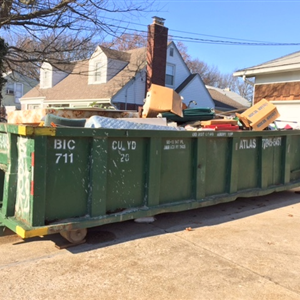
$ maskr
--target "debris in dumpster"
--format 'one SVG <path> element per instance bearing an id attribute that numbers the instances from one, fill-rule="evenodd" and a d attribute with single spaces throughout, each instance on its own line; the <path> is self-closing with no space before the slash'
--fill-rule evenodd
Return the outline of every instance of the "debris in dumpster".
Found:
<path id="1" fill-rule="evenodd" d="M 291 120 L 279 120 L 277 119 L 274 123 L 277 129 L 285 129 L 285 126 L 288 125 L 294 129 L 299 129 L 300 125 L 297 121 Z"/>
<path id="2" fill-rule="evenodd" d="M 86 119 L 74 119 L 64 118 L 56 115 L 50 114 L 46 114 L 44 122 L 45 126 L 60 127 L 64 126 L 71 127 L 84 127 L 85 123 L 86 123 Z"/>
<path id="3" fill-rule="evenodd" d="M 212 109 L 208 108 L 189 108 L 191 109 L 187 109 L 183 110 L 183 117 L 180 117 L 170 112 L 167 112 L 161 113 L 161 116 L 167 118 L 168 121 L 171 121 L 176 122 L 180 124 L 186 123 L 192 121 L 210 120 L 214 118 L 214 112 Z"/>
<path id="4" fill-rule="evenodd" d="M 230 125 L 237 125 L 238 123 L 238 121 L 237 120 L 227 119 L 212 119 L 214 120 L 205 121 L 201 121 L 201 126 L 214 125 L 221 125 L 225 124 Z"/>
<path id="5" fill-rule="evenodd" d="M 156 117 L 159 113 L 164 112 L 171 112 L 180 117 L 183 117 L 182 108 L 182 100 L 180 95 L 176 93 L 173 89 L 162 86 L 156 85 L 157 84 L 152 84 L 146 96 L 146 100 L 143 107 L 142 118 Z"/>
<path id="6" fill-rule="evenodd" d="M 168 126 L 166 118 L 126 118 L 126 122 L 127 121 L 135 123 L 138 123 L 151 125 Z"/>
<path id="7" fill-rule="evenodd" d="M 22 124 L 26 123 L 28 124 L 39 123 L 46 115 L 51 114 L 64 118 L 73 119 L 88 118 L 95 115 L 103 116 L 113 118 L 138 118 L 139 116 L 138 112 L 136 111 L 111 110 L 95 108 L 48 108 L 44 109 L 20 110 L 7 113 L 7 119 L 8 123 L 15 124 Z"/>
<path id="8" fill-rule="evenodd" d="M 237 125 L 225 124 L 221 124 L 217 125 L 218 124 L 214 125 L 206 125 L 202 127 L 204 128 L 208 128 L 213 129 L 217 131 L 221 131 L 222 130 L 226 131 L 230 130 L 234 131 L 239 130 L 239 126 Z"/>
<path id="9" fill-rule="evenodd" d="M 287 130 L 293 130 L 293 126 L 292 128 L 288 123 L 287 125 L 285 125 L 284 129 Z"/>
<path id="10" fill-rule="evenodd" d="M 114 119 L 97 116 L 91 116 L 86 122 L 85 127 L 92 128 L 98 128 L 119 129 L 126 129 L 147 130 L 165 130 L 172 131 L 184 130 L 184 128 L 180 127 L 176 127 L 162 126 L 146 124 L 137 123 L 129 122 L 125 120 L 118 119 Z"/>
<path id="11" fill-rule="evenodd" d="M 261 131 L 268 127 L 268 125 L 275 121 L 280 115 L 277 110 L 276 106 L 274 105 L 270 102 L 264 99 L 263 99 L 251 107 L 241 114 L 237 113 L 236 114 L 236 115 L 243 124 L 248 128 L 252 128 L 252 130 Z"/>

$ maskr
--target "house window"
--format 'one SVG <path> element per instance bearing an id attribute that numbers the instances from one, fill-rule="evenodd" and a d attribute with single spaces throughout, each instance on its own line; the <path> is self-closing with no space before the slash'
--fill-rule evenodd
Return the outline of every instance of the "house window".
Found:
<path id="1" fill-rule="evenodd" d="M 96 62 L 95 71 L 95 81 L 98 82 L 101 80 L 101 70 L 100 72 L 101 68 L 101 64 L 99 61 L 97 64 Z"/>
<path id="2" fill-rule="evenodd" d="M 47 88 L 47 87 L 51 87 L 50 82 L 51 76 L 51 72 L 48 70 L 44 70 L 43 86 Z"/>
<path id="3" fill-rule="evenodd" d="M 174 84 L 174 75 L 175 67 L 173 65 L 169 65 L 167 64 L 166 68 L 166 72 L 165 83 L 166 85 L 173 86 Z"/>
<path id="4" fill-rule="evenodd" d="M 70 107 L 70 105 L 68 104 L 49 104 L 48 107 Z"/>
<path id="5" fill-rule="evenodd" d="M 34 109 L 39 109 L 41 106 L 38 104 L 29 104 L 27 109 L 31 109 L 29 110 Z"/>
<path id="6" fill-rule="evenodd" d="M 9 83 L 9 81 L 6 85 L 6 94 L 9 95 L 14 95 L 14 85 L 13 83 Z"/>
<path id="7" fill-rule="evenodd" d="M 20 98 L 22 97 L 23 93 L 23 84 L 19 83 L 15 83 L 15 103 L 19 103 L 18 104 L 20 103 Z"/>
<path id="8" fill-rule="evenodd" d="M 172 58 L 174 55 L 174 48 L 170 48 L 169 54 Z"/>

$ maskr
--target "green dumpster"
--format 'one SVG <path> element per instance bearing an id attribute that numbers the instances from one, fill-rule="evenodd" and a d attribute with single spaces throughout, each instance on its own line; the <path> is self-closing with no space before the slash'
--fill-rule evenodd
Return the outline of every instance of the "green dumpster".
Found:
<path id="1" fill-rule="evenodd" d="M 234 200 L 240 197 L 263 195 L 300 186 L 300 131 L 235 131 L 172 131 L 130 130 L 57 127 L 53 128 L 6 124 L 0 124 L 0 221 L 0 227 L 9 228 L 23 238 L 52 234 L 60 232 L 70 241 L 76 242 L 84 238 L 87 228 L 104 224 L 151 216 L 166 212 L 182 211 Z"/>

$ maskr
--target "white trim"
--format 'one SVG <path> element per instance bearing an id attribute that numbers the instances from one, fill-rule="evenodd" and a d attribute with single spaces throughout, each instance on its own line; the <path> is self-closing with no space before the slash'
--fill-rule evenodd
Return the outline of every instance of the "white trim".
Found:
<path id="1" fill-rule="evenodd" d="M 288 72 L 293 71 L 300 70 L 300 64 L 297 64 L 293 65 L 287 65 L 279 67 L 260 67 L 262 68 L 257 67 L 257 69 L 246 69 L 239 71 L 233 73 L 233 76 L 238 77 L 244 77 L 242 76 L 251 77 L 255 77 L 255 75 L 264 74 L 274 73 L 283 72 Z"/>
<path id="2" fill-rule="evenodd" d="M 279 100 L 273 100 L 269 102 L 272 102 L 270 103 L 277 104 L 300 104 L 300 100 L 289 100 L 285 101 Z"/>
<path id="3" fill-rule="evenodd" d="M 265 85 L 278 84 L 289 83 L 300 82 L 300 80 L 292 80 L 288 81 L 275 81 L 269 82 L 271 81 L 266 82 L 262 82 L 254 83 L 255 87 L 257 85 Z"/>

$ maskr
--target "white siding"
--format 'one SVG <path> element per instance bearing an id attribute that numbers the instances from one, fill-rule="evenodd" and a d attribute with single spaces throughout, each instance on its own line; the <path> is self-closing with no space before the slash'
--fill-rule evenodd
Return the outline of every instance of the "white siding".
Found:
<path id="1" fill-rule="evenodd" d="M 49 63 L 45 62 L 44 62 L 41 67 L 40 72 L 40 87 L 41 89 L 48 88 L 52 88 L 52 73 L 53 69 L 51 65 Z"/>
<path id="2" fill-rule="evenodd" d="M 68 73 L 57 69 L 52 67 L 49 63 L 45 62 L 44 62 L 41 67 L 40 74 L 40 88 L 50 88 L 54 87 L 54 86 L 65 78 L 67 77 Z"/>
<path id="3" fill-rule="evenodd" d="M 197 105 L 191 105 L 190 108 L 200 107 L 203 108 L 203 107 L 214 108 L 215 106 L 213 101 L 210 96 L 210 95 L 202 81 L 198 75 L 194 77 L 192 81 L 180 92 L 180 95 L 184 98 L 183 103 L 187 104 L 188 106 L 189 102 L 193 100 L 197 102 Z"/>
<path id="4" fill-rule="evenodd" d="M 145 71 L 141 71 L 136 75 L 135 80 L 130 81 L 127 85 L 126 84 L 114 98 L 113 96 L 112 102 L 114 103 L 118 103 L 118 102 L 135 104 L 143 106 L 144 102 L 146 85 L 145 82 Z"/>
<path id="5" fill-rule="evenodd" d="M 174 84 L 173 86 L 165 85 L 168 87 L 175 89 L 190 75 L 190 72 L 183 60 L 177 48 L 173 42 L 169 44 L 167 51 L 167 64 L 171 64 L 171 65 L 175 66 Z M 174 48 L 173 55 L 174 56 L 170 56 L 170 48 Z"/>
<path id="6" fill-rule="evenodd" d="M 280 116 L 278 119 L 278 120 L 289 121 L 294 121 L 298 122 L 297 126 L 298 125 L 300 124 L 300 118 L 299 114 L 300 108 L 300 100 L 294 100 L 290 101 L 270 101 L 277 107 L 278 113 L 279 111 Z M 297 124 L 290 123 L 291 126 L 295 125 Z"/>
<path id="7" fill-rule="evenodd" d="M 89 77 L 88 84 L 99 84 L 108 82 L 111 79 L 117 74 L 128 64 L 127 62 L 111 59 L 108 58 L 101 49 L 102 48 L 98 47 L 92 56 L 89 62 Z M 96 72 L 100 71 L 100 79 L 96 81 Z M 97 70 L 97 65 L 98 67 L 100 63 L 100 70 Z"/>
<path id="8" fill-rule="evenodd" d="M 262 84 L 279 83 L 283 82 L 300 81 L 300 71 L 290 71 L 292 72 L 277 73 L 262 75 L 257 75 L 255 79 L 255 83 L 258 84 Z"/>

